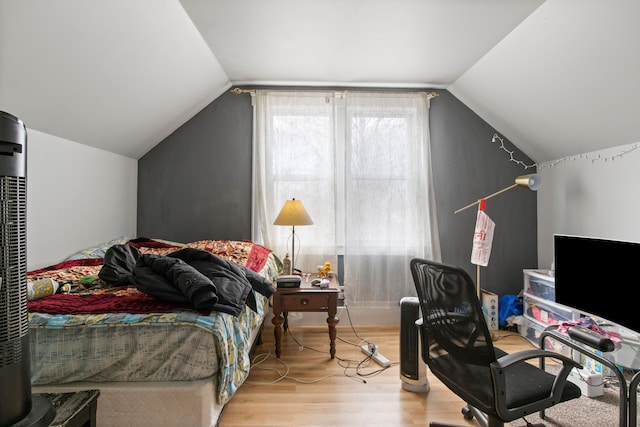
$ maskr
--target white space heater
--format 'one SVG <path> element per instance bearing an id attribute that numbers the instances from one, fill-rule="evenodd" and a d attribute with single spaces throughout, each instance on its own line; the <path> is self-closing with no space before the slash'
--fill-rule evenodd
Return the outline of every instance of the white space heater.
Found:
<path id="1" fill-rule="evenodd" d="M 48 400 L 41 397 L 31 397 L 31 383 L 26 274 L 26 129 L 22 121 L 10 114 L 0 111 L 0 385 L 0 427 L 33 427 L 48 426 L 55 416 L 55 410 Z"/>
<path id="2" fill-rule="evenodd" d="M 400 300 L 401 312 L 400 337 L 400 378 L 402 381 L 402 388 L 407 391 L 425 393 L 429 391 L 429 387 L 426 364 L 423 360 L 421 354 L 421 343 L 419 330 L 415 323 L 421 316 L 419 301 L 417 297 L 405 297 Z"/>

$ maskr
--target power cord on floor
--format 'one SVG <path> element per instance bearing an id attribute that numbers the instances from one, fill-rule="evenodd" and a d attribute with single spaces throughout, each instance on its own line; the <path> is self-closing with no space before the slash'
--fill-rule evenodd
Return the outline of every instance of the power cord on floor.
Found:
<path id="1" fill-rule="evenodd" d="M 343 307 L 344 307 L 347 313 L 347 316 L 349 320 L 349 323 L 354 335 L 359 339 L 362 341 L 366 341 L 369 342 L 369 341 L 360 337 L 354 327 L 350 314 L 347 304 L 345 303 Z"/>
<path id="2" fill-rule="evenodd" d="M 343 366 L 347 369 L 351 368 L 350 366 L 346 367 L 339 363 L 356 364 L 356 370 L 359 376 L 361 374 L 361 369 L 369 366 L 372 360 L 372 354 L 359 360 L 352 360 L 340 358 L 339 356 L 334 356 L 342 368 Z M 291 328 L 287 328 L 287 333 L 298 346 L 300 352 L 306 349 L 323 354 L 330 354 L 327 352 L 303 345 L 292 333 Z M 367 338 L 360 338 L 361 340 L 359 344 L 349 342 L 338 337 L 336 338 L 355 347 L 360 348 L 363 343 L 375 347 L 375 346 L 371 340 Z M 367 374 L 367 376 L 376 375 L 381 372 L 398 363 L 394 363 L 385 368 L 379 369 Z M 356 335 L 354 329 L 354 334 Z"/>
<path id="3" fill-rule="evenodd" d="M 527 338 L 517 332 L 503 330 L 501 334 L 500 335 L 494 334 L 492 336 L 492 340 L 494 343 L 498 341 L 501 341 L 507 338 L 513 338 L 515 337 L 526 342 L 531 343 L 531 341 Z"/>
<path id="4" fill-rule="evenodd" d="M 527 427 L 545 427 L 545 425 L 543 424 L 534 424 L 530 422 L 524 417 L 522 417 L 522 419 L 526 424 Z"/>
<path id="5" fill-rule="evenodd" d="M 372 371 L 364 371 L 368 368 L 372 366 L 372 355 L 368 355 L 361 359 L 355 360 L 342 358 L 338 356 L 335 356 L 338 365 L 344 369 L 343 374 L 346 378 L 365 384 L 367 383 L 366 379 L 377 375 L 399 363 L 393 363 L 386 367 L 376 369 Z M 286 379 L 308 384 L 314 383 L 339 375 L 334 374 L 330 374 L 311 380 L 303 380 L 289 375 L 290 369 L 288 365 L 278 357 L 274 359 L 284 366 L 284 370 L 260 366 L 271 356 L 271 352 L 256 355 L 252 363 L 251 369 L 259 369 L 277 372 L 278 376 L 275 380 L 267 382 L 259 382 L 248 380 L 244 382 L 259 385 L 271 385 Z M 323 354 L 329 354 L 328 352 L 319 350 L 302 344 L 294 335 L 289 327 L 286 332 L 297 345 L 300 351 L 309 350 Z M 351 324 L 355 336 L 361 340 L 359 344 L 353 343 L 338 337 L 341 341 L 358 348 L 365 342 L 373 345 L 372 340 L 365 338 L 360 338 Z"/>
<path id="6" fill-rule="evenodd" d="M 340 340 L 340 341 L 355 347 L 360 348 L 361 345 L 366 342 L 370 346 L 375 346 L 372 340 L 368 338 L 363 338 L 359 336 L 352 322 L 349 311 L 346 305 L 342 307 L 346 310 L 349 323 L 354 335 L 360 340 L 360 343 L 354 343 L 346 340 L 339 336 L 336 336 L 336 339 Z M 288 328 L 287 332 L 289 335 L 298 346 L 300 352 L 306 348 L 319 353 L 323 353 L 327 354 L 327 352 L 315 349 L 310 347 L 306 347 L 297 340 L 292 334 L 290 328 Z"/>
<path id="7" fill-rule="evenodd" d="M 363 338 L 359 336 L 354 326 L 350 315 L 349 308 L 345 302 L 344 308 L 346 309 L 349 322 L 351 328 L 353 333 L 356 337 L 360 339 L 360 344 L 355 344 L 338 337 L 342 341 L 351 345 L 361 348 L 364 353 L 371 357 L 380 365 L 384 368 L 388 368 L 395 365 L 399 364 L 399 362 L 391 363 L 388 359 L 381 355 L 378 350 L 378 346 L 374 344 L 372 340 L 368 338 Z M 366 345 L 362 346 L 363 342 L 366 342 Z"/>
<path id="8" fill-rule="evenodd" d="M 311 380 L 305 380 L 289 375 L 290 369 L 286 363 L 278 358 L 274 358 L 284 366 L 285 370 L 282 372 L 275 368 L 261 367 L 260 365 L 270 358 L 271 353 L 268 352 L 257 355 L 252 362 L 251 369 L 258 369 L 277 372 L 279 376 L 275 380 L 268 382 L 262 382 L 246 380 L 245 382 L 249 384 L 260 385 L 272 385 L 284 380 L 292 380 L 300 383 L 309 384 L 316 383 L 331 377 L 338 376 L 335 374 L 330 374 Z"/>
<path id="9" fill-rule="evenodd" d="M 311 347 L 305 346 L 299 342 L 296 338 L 291 332 L 291 328 L 287 328 L 287 333 L 298 346 L 299 351 L 303 351 L 305 349 L 324 354 L 329 354 L 328 352 L 319 350 Z"/>

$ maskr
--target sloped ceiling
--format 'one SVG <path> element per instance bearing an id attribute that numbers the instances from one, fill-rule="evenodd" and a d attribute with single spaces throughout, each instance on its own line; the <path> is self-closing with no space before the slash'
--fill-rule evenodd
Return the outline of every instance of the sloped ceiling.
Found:
<path id="1" fill-rule="evenodd" d="M 640 12 L 638 0 L 235 0 L 0 0 L 0 109 L 20 117 L 29 128 L 137 159 L 233 85 L 287 85 L 446 88 L 537 162 L 640 141 L 640 26 L 635 23 Z"/>
<path id="2" fill-rule="evenodd" d="M 640 24 L 640 0 L 548 0 L 449 87 L 450 91 L 536 161 L 541 162 L 617 146 L 640 143 Z"/>
<path id="3" fill-rule="evenodd" d="M 229 78 L 177 0 L 0 0 L 0 109 L 19 117 L 29 128 L 133 158 L 139 158 L 231 86 Z"/>

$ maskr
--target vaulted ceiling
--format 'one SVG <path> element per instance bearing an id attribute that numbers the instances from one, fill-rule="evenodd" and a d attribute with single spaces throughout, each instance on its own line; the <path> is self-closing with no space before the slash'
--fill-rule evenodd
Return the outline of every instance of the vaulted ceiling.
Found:
<path id="1" fill-rule="evenodd" d="M 140 157 L 233 85 L 286 85 L 447 89 L 536 162 L 640 142 L 640 4 L 638 0 L 143 0 L 0 0 L 0 109 L 18 116 L 32 129 L 136 159 Z"/>

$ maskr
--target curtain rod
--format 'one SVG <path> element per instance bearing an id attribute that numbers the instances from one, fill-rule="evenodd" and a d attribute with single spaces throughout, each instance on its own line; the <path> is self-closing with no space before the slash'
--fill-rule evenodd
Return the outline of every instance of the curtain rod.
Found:
<path id="1" fill-rule="evenodd" d="M 246 93 L 255 94 L 256 89 L 246 89 L 234 88 L 229 91 L 235 94 L 241 94 Z M 347 92 L 346 90 L 341 90 L 319 89 L 288 89 L 288 91 L 294 91 L 303 90 L 310 91 L 308 90 L 314 91 L 312 90 L 321 91 L 334 91 L 332 92 L 343 94 Z M 391 90 L 389 91 L 377 91 L 373 90 L 373 91 L 362 90 L 362 92 L 367 92 L 390 93 L 397 93 L 418 92 L 422 91 L 417 91 L 409 90 L 406 92 L 395 92 Z M 433 98 L 439 96 L 438 92 L 430 91 L 425 93 L 430 96 L 428 97 Z M 263 89 L 266 90 L 279 90 L 277 89 Z M 286 89 L 282 91 L 287 91 Z M 358 92 L 357 90 L 353 92 Z"/>

